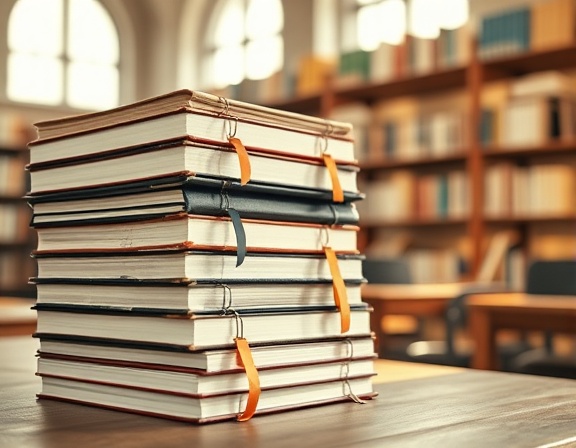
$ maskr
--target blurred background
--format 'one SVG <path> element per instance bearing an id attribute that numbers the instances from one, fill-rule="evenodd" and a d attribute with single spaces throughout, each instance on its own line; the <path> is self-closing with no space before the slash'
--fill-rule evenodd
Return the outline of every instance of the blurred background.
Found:
<path id="1" fill-rule="evenodd" d="M 357 154 L 361 169 L 360 185 L 367 198 L 358 204 L 361 216 L 360 248 L 370 260 L 397 260 L 407 266 L 411 283 L 448 283 L 482 280 L 499 282 L 511 290 L 525 290 L 527 269 L 534 260 L 576 260 L 576 3 L 572 0 L 60 0 L 3 0 L 0 4 L 0 288 L 0 297 L 35 297 L 27 278 L 35 275 L 35 262 L 29 255 L 36 245 L 34 232 L 28 229 L 30 210 L 22 198 L 27 190 L 27 143 L 35 138 L 34 122 L 74 114 L 102 110 L 181 88 L 214 92 L 227 97 L 303 113 L 353 122 Z"/>

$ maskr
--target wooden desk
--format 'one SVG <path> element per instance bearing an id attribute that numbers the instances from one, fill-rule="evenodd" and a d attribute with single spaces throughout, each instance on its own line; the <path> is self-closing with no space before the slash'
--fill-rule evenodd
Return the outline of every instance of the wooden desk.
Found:
<path id="1" fill-rule="evenodd" d="M 0 297 L 0 336 L 32 335 L 36 328 L 36 311 L 31 309 L 35 302 L 30 299 L 12 298 Z"/>
<path id="2" fill-rule="evenodd" d="M 472 362 L 473 368 L 496 370 L 498 366 L 495 343 L 495 337 L 498 330 L 505 329 L 536 331 L 545 331 L 550 330 L 563 333 L 576 333 L 576 297 L 558 296 L 546 296 L 530 295 L 519 293 L 505 293 L 503 294 L 481 294 L 470 296 L 469 301 L 470 312 L 469 317 L 471 336 L 475 345 L 475 350 Z"/>
<path id="3" fill-rule="evenodd" d="M 199 426 L 52 401 L 36 401 L 35 394 L 39 391 L 40 380 L 34 376 L 35 362 L 34 356 L 35 342 L 27 338 L 2 338 L 0 345 L 0 447 L 84 448 L 101 447 L 137 448 L 158 447 L 271 447 L 275 448 L 344 447 L 403 447 L 534 447 L 551 444 L 558 447 L 576 443 L 576 381 L 464 369 L 424 378 L 386 382 L 375 386 L 380 396 L 364 405 L 348 403 L 258 417 L 244 423 L 230 422 Z M 378 364 L 386 367 L 386 360 Z"/>
<path id="4" fill-rule="evenodd" d="M 376 333 L 378 353 L 383 354 L 386 349 L 386 336 L 381 329 L 381 320 L 388 315 L 410 315 L 420 317 L 434 317 L 443 316 L 447 302 L 462 292 L 465 284 L 461 283 L 447 283 L 443 284 L 367 284 L 362 286 L 362 300 L 370 304 L 375 309 L 371 315 L 371 329 Z"/>

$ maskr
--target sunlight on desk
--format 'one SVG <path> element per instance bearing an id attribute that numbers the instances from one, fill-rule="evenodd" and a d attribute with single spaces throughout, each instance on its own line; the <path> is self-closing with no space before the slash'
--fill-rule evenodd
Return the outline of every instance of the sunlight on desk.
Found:
<path id="1" fill-rule="evenodd" d="M 375 369 L 377 373 L 373 380 L 374 384 L 402 381 L 409 380 L 454 374 L 463 372 L 467 370 L 463 368 L 417 363 L 413 363 L 380 359 L 375 361 Z"/>

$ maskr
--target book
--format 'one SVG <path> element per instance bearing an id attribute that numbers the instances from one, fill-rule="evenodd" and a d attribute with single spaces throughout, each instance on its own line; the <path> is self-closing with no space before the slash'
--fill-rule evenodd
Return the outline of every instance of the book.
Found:
<path id="1" fill-rule="evenodd" d="M 221 311 L 225 306 L 231 305 L 237 310 L 285 309 L 293 307 L 316 309 L 334 306 L 333 287 L 332 282 L 319 282 L 245 283 L 216 283 L 212 282 L 187 284 L 172 282 L 168 283 L 136 281 L 128 279 L 114 283 L 94 280 L 73 279 L 66 282 L 52 282 L 39 279 L 35 280 L 37 292 L 36 304 L 52 304 L 62 306 L 74 306 L 111 307 L 133 310 L 179 311 L 202 313 Z M 360 280 L 346 282 L 347 302 L 353 306 L 361 303 Z"/>
<path id="2" fill-rule="evenodd" d="M 58 160 L 91 156 L 104 152 L 113 152 L 123 148 L 133 147 L 185 136 L 194 141 L 233 148 L 227 137 L 232 136 L 239 138 L 249 152 L 268 153 L 320 159 L 325 150 L 336 160 L 354 162 L 354 143 L 350 136 L 351 128 L 349 124 L 248 104 L 198 92 L 180 90 L 175 92 L 106 111 L 35 123 L 39 137 L 29 144 L 30 154 L 30 163 L 35 164 Z"/>
<path id="3" fill-rule="evenodd" d="M 180 252 L 144 251 L 133 251 L 113 254 L 107 253 L 52 255 L 35 254 L 38 270 L 38 277 L 45 279 L 52 278 L 70 279 L 75 278 L 109 279 L 164 280 L 170 279 L 182 282 L 191 282 L 205 280 L 270 281 L 298 279 L 302 281 L 317 280 L 333 280 L 325 255 L 306 255 L 247 253 L 241 268 L 236 269 L 236 253 L 232 252 L 184 251 Z M 344 279 L 362 279 L 361 265 L 362 257 L 358 255 L 338 255 L 338 262 L 341 274 Z"/>
<path id="4" fill-rule="evenodd" d="M 76 381 L 66 379 L 43 377 L 42 382 L 42 390 L 38 398 L 47 398 L 136 413 L 199 423 L 233 419 L 246 407 L 247 394 L 242 393 L 236 394 L 218 395 L 202 398 L 151 391 L 144 391 L 131 388 Z M 348 391 L 353 391 L 356 396 L 363 399 L 374 397 L 371 381 L 371 377 L 366 377 L 289 387 L 262 391 L 258 403 L 256 415 L 346 401 L 350 400 Z"/>
<path id="5" fill-rule="evenodd" d="M 105 223 L 81 225 L 67 225 L 52 227 L 36 226 L 38 240 L 36 252 L 77 251 L 127 251 L 151 249 L 190 249 L 213 250 L 234 250 L 254 252 L 322 253 L 324 246 L 329 245 L 335 251 L 353 253 L 357 252 L 356 242 L 358 226 L 326 226 L 315 224 L 242 219 L 243 234 L 238 232 L 235 221 L 228 217 L 218 217 L 180 213 L 159 218 L 120 223 Z"/>
<path id="6" fill-rule="evenodd" d="M 530 34 L 531 32 L 531 50 L 542 51 L 559 48 L 566 46 L 572 45 L 574 41 L 576 25 L 576 3 L 572 0 L 549 0 L 542 2 L 537 2 L 532 5 Z"/>
<path id="7" fill-rule="evenodd" d="M 313 340 L 317 338 L 333 338 L 341 335 L 341 327 L 340 314 L 336 309 L 319 311 L 300 311 L 296 308 L 289 312 L 249 312 L 237 314 L 178 314 L 174 312 L 170 314 L 139 313 L 111 308 L 107 310 L 92 307 L 61 308 L 52 304 L 37 304 L 35 308 L 38 316 L 37 333 L 40 337 L 54 335 L 69 335 L 79 338 L 88 338 L 113 341 L 122 341 L 181 346 L 187 346 L 191 350 L 231 347 L 239 333 L 238 325 L 242 327 L 241 332 L 250 343 L 269 343 Z M 370 335 L 369 310 L 365 304 L 350 308 L 350 330 L 344 334 L 351 336 L 366 336 Z"/>
<path id="8" fill-rule="evenodd" d="M 72 357 L 80 359 L 89 358 L 105 361 L 129 363 L 144 367 L 168 366 L 192 369 L 199 369 L 206 372 L 226 372 L 243 370 L 243 366 L 239 360 L 235 349 L 216 349 L 200 351 L 189 351 L 187 347 L 161 346 L 148 346 L 140 344 L 118 343 L 111 344 L 105 341 L 81 340 L 64 335 L 60 339 L 44 337 L 40 338 L 40 356 L 51 355 L 65 359 Z M 332 339 L 321 339 L 316 341 L 265 345 L 251 344 L 251 350 L 255 366 L 259 369 L 274 368 L 279 365 L 292 366 L 312 363 L 343 362 L 351 357 L 364 358 L 372 357 L 374 350 L 374 340 L 370 337 L 341 337 Z"/>
<path id="9" fill-rule="evenodd" d="M 200 175 L 238 181 L 241 175 L 237 154 L 228 147 L 203 144 L 185 139 L 177 139 L 172 141 L 135 148 L 86 160 L 77 160 L 67 163 L 29 164 L 31 195 L 42 193 L 132 182 L 149 178 L 155 178 L 179 175 Z M 250 183 L 256 183 L 326 190 L 333 191 L 333 182 L 329 171 L 321 159 L 302 160 L 274 157 L 268 154 L 250 154 L 251 178 Z M 358 169 L 356 164 L 339 165 L 337 167 L 338 179 L 343 190 L 357 193 L 356 176 Z"/>
<path id="10" fill-rule="evenodd" d="M 41 355 L 38 361 L 37 372 L 40 376 L 78 380 L 146 390 L 180 394 L 187 394 L 198 397 L 244 392 L 248 392 L 248 378 L 243 370 L 231 372 L 207 372 L 197 369 L 167 366 L 144 367 L 134 363 L 99 360 L 87 358 L 65 358 L 49 355 Z M 261 390 L 338 380 L 343 376 L 343 361 L 325 363 L 313 363 L 294 366 L 286 366 L 280 365 L 273 368 L 259 369 L 258 373 Z M 345 360 L 348 379 L 374 375 L 373 356 L 366 358 L 352 358 Z"/>
<path id="11" fill-rule="evenodd" d="M 569 96 L 573 97 L 576 93 L 576 82 L 572 77 L 562 72 L 551 70 L 541 72 L 531 73 L 515 79 L 510 84 L 510 96 L 515 97 L 540 96 Z"/>
<path id="12" fill-rule="evenodd" d="M 158 217 L 181 212 L 199 215 L 227 216 L 227 208 L 233 208 L 244 218 L 325 224 L 357 224 L 359 218 L 355 205 L 351 202 L 361 199 L 360 195 L 347 194 L 344 203 L 334 203 L 325 191 L 250 184 L 241 187 L 240 183 L 209 178 L 180 176 L 133 183 L 127 185 L 86 189 L 33 196 L 28 196 L 27 200 L 33 207 L 32 225 L 40 224 L 83 221 L 88 222 L 117 222 L 133 220 L 138 217 Z"/>

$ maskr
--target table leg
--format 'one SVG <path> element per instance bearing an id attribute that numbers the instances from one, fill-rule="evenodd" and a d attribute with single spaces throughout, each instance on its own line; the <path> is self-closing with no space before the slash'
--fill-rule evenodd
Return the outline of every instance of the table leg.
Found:
<path id="1" fill-rule="evenodd" d="M 490 314 L 487 310 L 471 307 L 469 317 L 471 335 L 475 345 L 471 368 L 490 370 L 496 370 L 498 367 L 496 352 L 496 341 L 494 329 L 491 321 Z"/>

